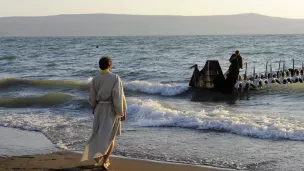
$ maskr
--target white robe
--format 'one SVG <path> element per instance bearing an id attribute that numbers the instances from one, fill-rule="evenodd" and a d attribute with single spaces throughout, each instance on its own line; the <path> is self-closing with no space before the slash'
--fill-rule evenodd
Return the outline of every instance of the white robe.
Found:
<path id="1" fill-rule="evenodd" d="M 113 141 L 115 137 L 121 134 L 121 123 L 120 119 L 123 115 L 127 108 L 126 101 L 124 94 L 122 83 L 118 75 L 108 72 L 109 73 L 99 75 L 94 77 L 92 81 L 90 90 L 89 101 L 94 108 L 95 106 L 94 115 L 93 128 L 91 137 L 88 142 L 85 148 L 81 161 L 83 161 L 95 158 L 100 157 L 106 154 L 112 141 Z"/>

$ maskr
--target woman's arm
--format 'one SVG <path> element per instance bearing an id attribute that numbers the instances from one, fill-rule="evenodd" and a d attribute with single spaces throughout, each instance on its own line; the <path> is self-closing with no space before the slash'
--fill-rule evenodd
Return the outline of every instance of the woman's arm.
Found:
<path id="1" fill-rule="evenodd" d="M 124 121 L 126 118 L 126 111 L 122 112 L 125 114 L 121 117 L 121 121 Z"/>
<path id="2" fill-rule="evenodd" d="M 121 121 L 124 121 L 126 119 L 127 103 L 126 103 L 126 99 L 125 96 L 123 95 L 123 117 L 121 118 Z M 123 93 L 124 94 L 124 93 Z"/>
<path id="3" fill-rule="evenodd" d="M 124 112 L 125 112 L 124 108 L 125 104 L 124 101 L 125 103 L 123 88 L 122 83 L 119 77 L 117 75 L 117 79 L 114 85 L 112 92 L 112 98 L 114 110 L 115 114 L 120 117 L 124 117 L 125 116 Z"/>

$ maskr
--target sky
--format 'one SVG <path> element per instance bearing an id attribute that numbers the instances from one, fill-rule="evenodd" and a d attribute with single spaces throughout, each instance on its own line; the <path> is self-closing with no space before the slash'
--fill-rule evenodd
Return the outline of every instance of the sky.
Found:
<path id="1" fill-rule="evenodd" d="M 256 13 L 264 15 L 288 18 L 300 18 L 304 19 L 304 0 L 0 0 L 0 17 L 17 16 L 42 16 L 64 14 L 81 14 L 98 13 L 121 14 L 159 15 L 172 15 L 195 16 L 218 15 L 225 15 L 247 13 Z"/>

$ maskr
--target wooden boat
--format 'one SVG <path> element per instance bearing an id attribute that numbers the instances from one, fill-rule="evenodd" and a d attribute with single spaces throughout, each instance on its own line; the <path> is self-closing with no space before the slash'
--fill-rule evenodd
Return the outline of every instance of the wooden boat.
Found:
<path id="1" fill-rule="evenodd" d="M 302 69 L 295 69 L 294 64 L 294 59 L 293 62 L 293 68 L 286 70 L 285 67 L 285 61 L 283 64 L 283 69 L 281 70 L 280 66 L 282 65 L 280 60 L 279 66 L 279 70 L 275 72 L 272 71 L 272 66 L 270 63 L 270 71 L 268 74 L 268 61 L 266 64 L 265 74 L 259 74 L 261 75 L 255 73 L 255 67 L 254 67 L 252 76 L 247 76 L 247 63 L 245 63 L 245 73 L 243 76 L 239 76 L 239 79 L 234 81 L 234 83 L 228 82 L 227 76 L 228 70 L 224 75 L 223 73 L 220 64 L 217 60 L 207 60 L 202 70 L 199 70 L 197 64 L 193 65 L 190 69 L 194 68 L 194 69 L 189 85 L 191 87 L 196 91 L 213 92 L 218 92 L 228 94 L 241 92 L 245 92 L 251 90 L 255 90 L 263 87 L 269 84 L 284 84 L 303 83 L 304 79 L 304 72 L 303 74 L 304 67 L 304 63 L 302 63 Z"/>

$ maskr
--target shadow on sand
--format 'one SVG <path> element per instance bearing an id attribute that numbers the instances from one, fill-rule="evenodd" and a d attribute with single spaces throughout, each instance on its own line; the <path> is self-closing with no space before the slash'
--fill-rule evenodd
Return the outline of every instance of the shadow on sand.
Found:
<path id="1" fill-rule="evenodd" d="M 46 171 L 100 171 L 104 170 L 100 167 L 102 166 L 87 165 L 83 165 L 85 166 L 80 166 L 68 168 L 52 169 L 46 169 Z"/>

